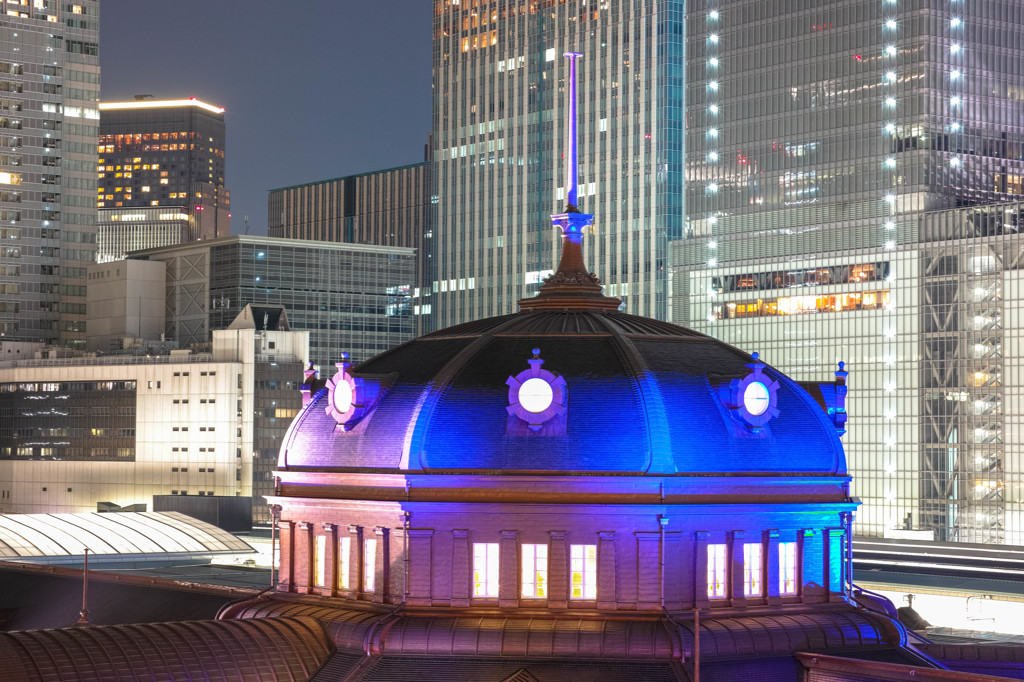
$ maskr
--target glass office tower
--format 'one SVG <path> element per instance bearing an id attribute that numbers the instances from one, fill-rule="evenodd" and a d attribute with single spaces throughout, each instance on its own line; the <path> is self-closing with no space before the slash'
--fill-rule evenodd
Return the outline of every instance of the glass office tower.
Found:
<path id="1" fill-rule="evenodd" d="M 99 60 L 99 0 L 81 0 L 75 4 L 46 0 L 0 2 L 0 340 L 40 342 L 85 348 L 86 269 L 95 259 L 96 240 L 95 175 L 100 71 Z"/>
<path id="2" fill-rule="evenodd" d="M 579 201 L 581 210 L 597 215 L 586 260 L 607 285 L 606 294 L 621 297 L 629 312 L 664 318 L 667 312 L 667 241 L 682 236 L 684 5 L 683 0 L 435 0 L 432 200 L 436 203 L 431 311 L 437 327 L 515 311 L 517 299 L 533 295 L 557 263 L 559 236 L 551 226 L 550 215 L 565 210 L 564 150 L 566 51 L 583 52 L 579 65 Z"/>
<path id="3" fill-rule="evenodd" d="M 129 251 L 221 237 L 230 235 L 230 192 L 225 188 L 226 136 L 224 109 L 196 99 L 158 100 L 138 95 L 134 101 L 101 103 L 99 146 L 97 204 L 99 216 L 97 261 L 102 262 L 122 259 Z"/>
<path id="4" fill-rule="evenodd" d="M 1004 309 L 1016 294 L 1018 223 L 996 209 L 960 209 L 1009 201 L 1020 196 L 1024 174 L 1024 7 L 1015 0 L 692 0 L 688 4 L 686 226 L 684 238 L 672 245 L 672 319 L 753 351 L 792 376 L 813 375 L 824 365 L 845 359 L 850 373 L 850 428 L 846 441 L 856 493 L 864 502 L 857 521 L 861 534 L 922 536 L 956 541 L 1024 544 L 1021 478 L 1018 426 L 1010 425 L 1010 374 Z"/>

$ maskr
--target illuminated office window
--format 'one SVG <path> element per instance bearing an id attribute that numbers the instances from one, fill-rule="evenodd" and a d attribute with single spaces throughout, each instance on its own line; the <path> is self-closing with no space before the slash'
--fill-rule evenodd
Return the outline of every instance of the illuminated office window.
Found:
<path id="1" fill-rule="evenodd" d="M 744 595 L 754 597 L 762 595 L 762 545 L 759 543 L 748 543 L 743 546 L 744 559 L 743 572 L 744 578 Z"/>
<path id="2" fill-rule="evenodd" d="M 377 539 L 365 539 L 364 544 L 363 569 L 364 571 L 363 588 L 365 592 L 371 592 L 375 591 L 375 564 Z"/>
<path id="3" fill-rule="evenodd" d="M 522 598 L 544 598 L 548 596 L 547 585 L 548 544 L 527 544 L 522 546 Z"/>
<path id="4" fill-rule="evenodd" d="M 727 553 L 725 544 L 708 545 L 707 574 L 708 596 L 714 599 L 725 598 L 727 595 L 726 591 L 727 583 Z"/>
<path id="5" fill-rule="evenodd" d="M 315 586 L 322 587 L 325 583 L 326 561 L 326 536 L 322 535 L 318 535 L 315 539 Z"/>
<path id="6" fill-rule="evenodd" d="M 573 599 L 586 599 L 591 600 L 596 599 L 597 584 L 596 569 L 596 561 L 597 545 L 571 545 L 570 551 L 571 591 L 569 596 Z"/>
<path id="7" fill-rule="evenodd" d="M 778 544 L 779 554 L 779 593 L 782 595 L 789 595 L 796 594 L 797 588 L 796 578 L 797 574 L 796 568 L 797 546 L 797 542 L 782 542 Z"/>
<path id="8" fill-rule="evenodd" d="M 339 589 L 345 590 L 349 589 L 350 558 L 351 548 L 351 537 L 343 537 L 339 539 L 339 564 L 338 585 Z"/>
<path id="9" fill-rule="evenodd" d="M 478 597 L 498 597 L 499 548 L 498 543 L 473 543 L 473 596 Z"/>

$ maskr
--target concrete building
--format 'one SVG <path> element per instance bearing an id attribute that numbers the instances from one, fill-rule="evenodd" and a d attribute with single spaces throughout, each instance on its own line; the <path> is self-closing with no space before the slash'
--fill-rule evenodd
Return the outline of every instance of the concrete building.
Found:
<path id="1" fill-rule="evenodd" d="M 330 369 L 341 351 L 349 352 L 354 359 L 364 359 L 414 337 L 412 296 L 415 274 L 415 249 L 404 247 L 386 247 L 249 236 L 235 236 L 131 253 L 132 258 L 166 263 L 166 338 L 183 347 L 208 342 L 212 330 L 227 328 L 247 306 L 284 306 L 292 329 L 310 331 L 310 359 L 321 368 Z"/>
<path id="2" fill-rule="evenodd" d="M 165 334 L 166 265 L 161 261 L 124 260 L 91 265 L 88 270 L 87 311 L 90 322 L 87 338 L 87 349 L 91 351 L 117 351 L 126 347 L 125 339 L 154 340 Z"/>
<path id="3" fill-rule="evenodd" d="M 1021 3 L 1007 0 L 894 2 L 858 0 L 801 6 L 786 2 L 696 0 L 688 5 L 686 238 L 672 245 L 672 320 L 761 353 L 765 360 L 797 378 L 813 374 L 823 362 L 847 361 L 855 389 L 847 448 L 856 494 L 865 502 L 858 515 L 858 532 L 874 536 L 910 533 L 946 541 L 1024 544 L 1024 458 L 1016 421 L 1020 412 L 1015 364 L 1021 357 L 1011 341 L 1017 295 L 1019 204 L 994 205 L 1019 199 L 1024 168 L 1021 91 L 1024 33 Z"/>
<path id="4" fill-rule="evenodd" d="M 230 195 L 225 185 L 226 145 L 224 109 L 193 98 L 181 100 L 156 100 L 140 97 L 133 101 L 100 103 L 99 156 L 97 170 L 100 185 L 97 202 L 99 210 L 98 261 L 120 260 L 130 251 L 230 235 Z"/>
<path id="5" fill-rule="evenodd" d="M 47 513 L 96 511 L 100 503 L 112 503 L 114 508 L 139 505 L 152 510 L 153 496 L 255 497 L 256 520 L 267 520 L 262 496 L 273 491 L 272 470 L 278 447 L 265 441 L 281 436 L 300 404 L 297 377 L 308 360 L 308 333 L 264 328 L 241 320 L 235 329 L 213 332 L 213 342 L 202 352 L 180 350 L 164 355 L 98 355 L 62 357 L 0 361 L 0 513 Z"/>
<path id="6" fill-rule="evenodd" d="M 97 181 L 95 175 L 100 74 L 99 57 L 99 1 L 87 0 L 73 4 L 48 2 L 5 2 L 0 13 L 0 244 L 0 339 L 63 345 L 81 349 L 85 347 L 86 319 L 86 267 L 95 260 L 96 220 L 95 201 Z"/>
<path id="7" fill-rule="evenodd" d="M 369 245 L 411 247 L 417 250 L 417 268 L 412 295 L 413 314 L 417 322 L 417 334 L 422 331 L 422 316 L 431 314 L 432 248 L 430 185 L 430 164 L 426 162 L 405 166 L 309 183 L 271 190 L 268 199 L 268 236 L 273 237 Z"/>
<path id="8" fill-rule="evenodd" d="M 514 311 L 517 299 L 535 294 L 544 278 L 553 272 L 558 258 L 558 237 L 548 224 L 549 214 L 564 210 L 566 162 L 562 154 L 567 133 L 563 97 L 568 71 L 563 52 L 581 51 L 579 121 L 581 135 L 578 161 L 580 206 L 601 218 L 592 228 L 587 253 L 609 287 L 609 293 L 622 299 L 628 312 L 666 319 L 667 241 L 683 235 L 684 7 L 683 0 L 643 0 L 494 3 L 485 4 L 434 0 L 433 26 L 434 46 L 432 197 L 436 197 L 434 328 Z"/>

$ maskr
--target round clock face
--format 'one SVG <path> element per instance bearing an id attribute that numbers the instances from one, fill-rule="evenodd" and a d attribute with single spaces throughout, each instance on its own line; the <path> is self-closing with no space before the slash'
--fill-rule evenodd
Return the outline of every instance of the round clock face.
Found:
<path id="1" fill-rule="evenodd" d="M 744 391 L 743 396 L 743 402 L 744 406 L 749 413 L 754 416 L 758 416 L 764 413 L 770 407 L 770 397 L 768 389 L 763 383 L 756 381 L 749 384 Z"/>
<path id="2" fill-rule="evenodd" d="M 348 412 L 352 405 L 353 399 L 353 390 L 348 381 L 341 380 L 333 387 L 333 401 L 335 409 L 338 413 L 343 415 Z"/>
<path id="3" fill-rule="evenodd" d="M 527 380 L 520 386 L 518 394 L 518 403 L 527 411 L 534 414 L 543 412 L 553 403 L 553 391 L 551 385 L 545 380 L 541 378 L 535 377 Z"/>

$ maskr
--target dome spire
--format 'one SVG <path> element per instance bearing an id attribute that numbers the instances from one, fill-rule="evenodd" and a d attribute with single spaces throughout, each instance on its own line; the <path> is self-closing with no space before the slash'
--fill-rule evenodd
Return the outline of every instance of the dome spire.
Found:
<path id="1" fill-rule="evenodd" d="M 551 215 L 552 224 L 562 230 L 562 250 L 561 259 L 556 272 L 545 280 L 536 297 L 521 299 L 518 303 L 522 311 L 570 309 L 617 310 L 621 303 L 620 299 L 603 296 L 599 278 L 588 270 L 583 260 L 582 241 L 584 229 L 592 224 L 594 216 L 580 211 L 577 205 L 578 197 L 577 86 L 577 62 L 583 53 L 566 51 L 563 56 L 569 59 L 567 122 L 567 149 L 564 155 L 566 162 L 566 177 L 565 181 L 567 205 L 563 213 Z"/>

